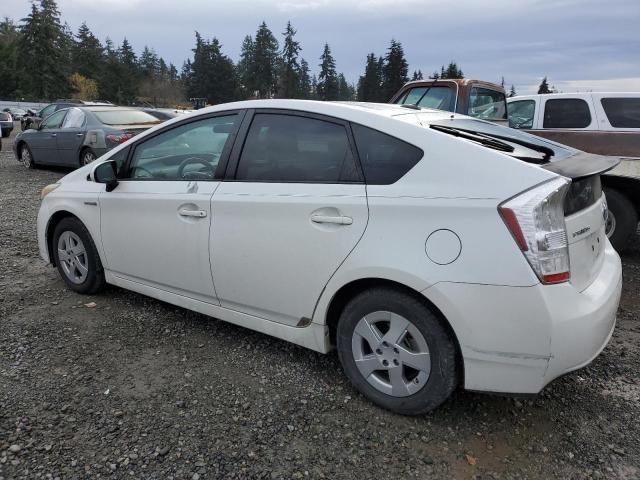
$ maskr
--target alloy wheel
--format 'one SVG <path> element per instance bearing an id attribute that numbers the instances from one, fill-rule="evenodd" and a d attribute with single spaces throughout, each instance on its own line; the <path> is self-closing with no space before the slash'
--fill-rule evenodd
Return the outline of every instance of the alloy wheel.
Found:
<path id="1" fill-rule="evenodd" d="M 608 238 L 611 238 L 616 228 L 616 219 L 614 214 L 613 214 L 610 209 L 607 213 L 607 218 L 605 226 L 605 233 Z"/>
<path id="2" fill-rule="evenodd" d="M 33 160 L 32 159 L 30 151 L 26 146 L 23 146 L 21 152 L 21 157 L 23 166 L 28 169 L 31 168 Z"/>
<path id="3" fill-rule="evenodd" d="M 61 264 L 64 274 L 72 283 L 81 284 L 86 280 L 88 273 L 88 259 L 86 249 L 81 239 L 73 231 L 64 231 L 60 236 L 58 240 L 58 259 Z"/>
<path id="4" fill-rule="evenodd" d="M 86 165 L 92 162 L 96 159 L 95 155 L 91 150 L 87 150 L 83 153 L 82 158 L 82 165 Z"/>
<path id="5" fill-rule="evenodd" d="M 425 338 L 415 325 L 401 315 L 386 311 L 376 311 L 365 316 L 358 322 L 352 336 L 352 352 L 356 367 L 369 384 L 379 391 L 394 397 L 405 397 L 416 393 L 427 383 L 431 370 L 431 362 L 429 348 Z"/>

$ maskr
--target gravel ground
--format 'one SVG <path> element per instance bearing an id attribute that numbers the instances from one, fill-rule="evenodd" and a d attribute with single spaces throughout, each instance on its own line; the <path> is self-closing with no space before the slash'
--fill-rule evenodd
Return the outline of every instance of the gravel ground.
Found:
<path id="1" fill-rule="evenodd" d="M 640 353 L 637 346 L 640 338 L 640 239 L 623 257 L 625 282 L 617 329 L 610 344 L 590 367 L 557 380 L 534 399 L 516 399 L 457 391 L 445 405 L 428 416 L 410 418 L 393 415 L 372 405 L 353 390 L 344 377 L 335 354 L 323 355 L 114 287 L 90 298 L 68 291 L 54 270 L 44 266 L 37 253 L 35 225 L 41 187 L 62 177 L 66 171 L 51 169 L 28 171 L 14 160 L 6 138 L 0 160 L 0 480 L 50 478 L 146 478 L 169 479 L 250 478 L 434 478 L 567 479 L 640 477 Z"/>

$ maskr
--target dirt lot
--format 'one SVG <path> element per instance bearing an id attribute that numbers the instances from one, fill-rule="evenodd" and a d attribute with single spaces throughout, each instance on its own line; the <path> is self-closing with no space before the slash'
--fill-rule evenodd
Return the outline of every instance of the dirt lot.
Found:
<path id="1" fill-rule="evenodd" d="M 323 355 L 114 287 L 99 295 L 87 298 L 66 290 L 56 271 L 45 266 L 38 256 L 34 229 L 41 187 L 62 177 L 67 172 L 53 169 L 27 171 L 12 158 L 9 141 L 4 138 L 0 164 L 0 479 L 75 478 L 153 478 L 162 479 L 249 478 L 342 478 L 346 479 L 395 478 L 496 478 L 531 479 L 640 478 L 640 240 L 623 256 L 625 284 L 617 329 L 609 346 L 590 367 L 556 381 L 534 399 L 513 399 L 458 391 L 443 407 L 428 416 L 413 418 L 396 416 L 373 406 L 348 386 L 335 354 Z"/>

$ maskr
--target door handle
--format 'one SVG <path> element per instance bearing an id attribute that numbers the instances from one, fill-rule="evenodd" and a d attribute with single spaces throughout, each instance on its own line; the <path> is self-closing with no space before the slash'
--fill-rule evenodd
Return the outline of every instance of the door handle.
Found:
<path id="1" fill-rule="evenodd" d="M 178 214 L 185 217 L 192 217 L 203 218 L 207 216 L 207 212 L 204 210 L 191 210 L 183 208 L 178 211 Z"/>
<path id="2" fill-rule="evenodd" d="M 346 216 L 334 216 L 314 214 L 311 217 L 312 222 L 317 223 L 328 223 L 342 225 L 351 225 L 353 222 L 353 218 Z"/>
<path id="3" fill-rule="evenodd" d="M 85 134 L 83 133 L 77 133 L 76 135 L 77 137 L 81 137 Z"/>
<path id="4" fill-rule="evenodd" d="M 57 134 L 53 133 L 51 133 L 50 136 L 53 137 L 57 137 Z"/>

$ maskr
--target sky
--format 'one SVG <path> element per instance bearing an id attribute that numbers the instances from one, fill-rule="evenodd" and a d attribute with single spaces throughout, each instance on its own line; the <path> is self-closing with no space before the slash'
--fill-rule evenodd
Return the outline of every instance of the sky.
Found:
<path id="1" fill-rule="evenodd" d="M 291 20 L 303 49 L 301 54 L 316 73 L 324 42 L 328 43 L 336 60 L 338 71 L 344 73 L 349 81 L 356 82 L 363 71 L 368 52 L 384 55 L 392 38 L 402 42 L 410 70 L 420 69 L 427 75 L 454 60 L 468 77 L 497 82 L 504 76 L 507 90 L 513 84 L 519 94 L 535 93 L 542 77 L 547 76 L 551 85 L 564 92 L 587 91 L 640 91 L 640 0 L 297 0 L 57 0 L 63 18 L 75 32 L 83 20 L 102 42 L 108 35 L 118 46 L 125 36 L 139 53 L 146 44 L 180 69 L 183 61 L 191 56 L 195 30 L 207 38 L 217 37 L 223 45 L 223 51 L 237 62 L 243 37 L 254 33 L 263 19 L 281 42 L 287 20 Z M 0 0 L 0 17 L 8 16 L 16 21 L 26 16 L 30 9 L 30 0 Z"/>

